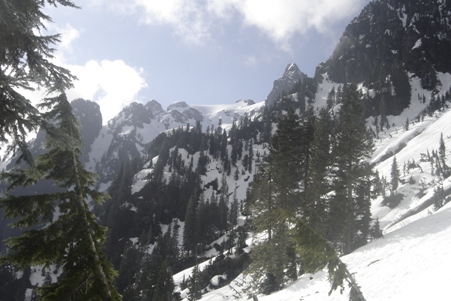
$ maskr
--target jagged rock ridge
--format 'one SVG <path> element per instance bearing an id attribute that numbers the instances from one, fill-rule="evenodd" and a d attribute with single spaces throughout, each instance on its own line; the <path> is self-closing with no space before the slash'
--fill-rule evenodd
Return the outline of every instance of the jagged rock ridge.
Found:
<path id="1" fill-rule="evenodd" d="M 299 82 L 304 80 L 308 76 L 302 73 L 298 67 L 295 63 L 292 63 L 287 65 L 287 66 L 282 77 L 274 81 L 274 84 L 272 89 L 265 101 L 265 106 L 270 106 L 284 95 L 290 93 L 294 86 Z"/>

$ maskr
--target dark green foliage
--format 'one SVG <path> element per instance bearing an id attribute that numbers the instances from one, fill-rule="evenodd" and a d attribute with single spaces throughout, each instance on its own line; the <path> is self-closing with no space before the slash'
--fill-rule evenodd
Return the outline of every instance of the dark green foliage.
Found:
<path id="1" fill-rule="evenodd" d="M 379 238 L 383 236 L 382 229 L 381 231 L 380 226 L 379 219 L 376 219 L 374 223 L 370 229 L 370 236 L 374 239 L 375 239 Z"/>
<path id="2" fill-rule="evenodd" d="M 308 175 L 306 178 L 306 185 L 305 198 L 303 208 L 304 216 L 307 223 L 316 231 L 322 235 L 326 235 L 326 224 L 327 216 L 324 215 L 329 205 L 326 195 L 331 189 L 331 185 L 327 178 L 330 173 L 331 161 L 331 156 L 330 151 L 331 145 L 332 123 L 330 115 L 326 109 L 322 108 L 319 113 L 319 116 L 315 125 L 314 138 L 311 144 L 311 154 Z"/>
<path id="3" fill-rule="evenodd" d="M 196 264 L 193 269 L 192 274 L 189 278 L 188 283 L 188 290 L 189 288 L 188 296 L 188 300 L 191 301 L 198 300 L 202 298 L 202 294 L 201 289 L 202 289 L 200 279 L 200 273 L 198 265 Z"/>
<path id="4" fill-rule="evenodd" d="M 366 241 L 365 237 L 369 227 L 369 213 L 371 193 L 370 188 L 372 173 L 372 166 L 364 162 L 371 156 L 374 146 L 371 134 L 366 129 L 363 103 L 355 85 L 346 85 L 343 90 L 343 103 L 338 115 L 339 121 L 335 134 L 335 143 L 333 147 L 333 164 L 334 168 L 333 179 L 333 185 L 335 192 L 330 207 L 328 237 L 342 254 L 347 254 L 359 245 L 358 241 Z"/>
<path id="5" fill-rule="evenodd" d="M 247 273 L 251 274 L 253 281 L 253 285 L 257 290 L 261 291 L 262 287 L 262 281 L 263 283 L 269 274 L 271 278 L 271 289 L 278 290 L 282 288 L 285 281 L 285 267 L 289 264 L 289 259 L 287 253 L 288 245 L 288 241 L 285 236 L 278 235 L 269 240 L 267 240 L 253 247 L 251 254 L 252 263 Z"/>
<path id="6" fill-rule="evenodd" d="M 119 274 L 115 282 L 119 292 L 124 295 L 124 300 L 130 300 L 131 289 L 132 285 L 137 282 L 137 271 L 139 271 L 141 266 L 141 260 L 143 256 L 142 252 L 130 241 L 126 245 L 126 246 L 123 252 L 123 256 L 121 262 L 119 270 Z"/>
<path id="7" fill-rule="evenodd" d="M 156 283 L 154 288 L 154 292 L 151 300 L 158 301 L 172 301 L 173 299 L 174 282 L 173 281 L 172 273 L 167 260 L 163 260 L 158 274 Z"/>
<path id="8" fill-rule="evenodd" d="M 305 175 L 306 157 L 307 150 L 301 148 L 301 141 L 306 141 L 307 127 L 302 128 L 298 117 L 293 110 L 288 110 L 287 115 L 280 118 L 277 131 L 271 139 L 270 154 L 260 166 L 259 174 L 255 176 L 252 186 L 253 201 L 252 206 L 253 219 L 252 224 L 257 233 L 267 231 L 267 240 L 254 247 L 251 256 L 253 262 L 250 269 L 254 280 L 254 287 L 260 287 L 261 281 L 266 277 L 274 277 L 276 285 L 271 287 L 275 289 L 281 289 L 286 274 L 285 270 L 288 266 L 293 267 L 290 257 L 291 244 L 288 232 L 289 227 L 300 205 L 299 198 L 300 181 Z M 293 271 L 288 269 L 291 276 Z"/>
<path id="9" fill-rule="evenodd" d="M 439 144 L 438 155 L 438 163 L 439 173 L 445 178 L 449 177 L 451 174 L 451 169 L 446 163 L 446 147 L 443 138 L 443 133 L 441 133 Z"/>
<path id="10" fill-rule="evenodd" d="M 450 192 L 448 191 L 445 192 L 443 186 L 439 186 L 435 188 L 434 189 L 434 194 L 432 198 L 433 200 L 434 207 L 437 211 L 439 209 L 448 202 L 450 201 L 450 197 L 446 194 Z"/>
<path id="11" fill-rule="evenodd" d="M 45 23 L 53 20 L 43 12 L 44 6 L 47 4 L 76 7 L 72 1 L 66 0 L 50 0 L 46 1 L 34 0 L 17 1 L 13 0 L 0 1 L 0 67 L 0 121 L 0 141 L 9 143 L 9 150 L 19 149 L 22 153 L 20 159 L 25 159 L 27 163 L 33 165 L 33 159 L 25 142 L 27 132 L 35 130 L 40 126 L 44 126 L 49 132 L 53 128 L 42 119 L 39 112 L 24 95 L 17 90 L 31 90 L 38 86 L 46 93 L 61 93 L 72 86 L 72 81 L 75 77 L 66 69 L 51 63 L 54 49 L 53 45 L 59 43 L 60 35 L 42 35 L 45 30 Z"/>
<path id="12" fill-rule="evenodd" d="M 329 93 L 327 99 L 326 110 L 329 111 L 335 106 L 336 102 L 336 96 L 335 87 L 333 87 L 331 91 Z"/>
<path id="13" fill-rule="evenodd" d="M 400 178 L 399 180 L 400 174 L 398 166 L 396 159 L 396 155 L 393 159 L 391 169 L 391 174 L 390 172 L 391 178 L 391 183 L 390 181 L 392 192 L 392 194 L 396 194 L 397 189 L 399 184 Z"/>
<path id="14" fill-rule="evenodd" d="M 104 242 L 106 229 L 98 225 L 94 214 L 89 211 L 88 199 L 100 204 L 107 196 L 94 189 L 95 175 L 87 171 L 79 160 L 82 145 L 78 125 L 66 96 L 63 94 L 55 98 L 46 99 L 42 106 L 49 109 L 43 117 L 55 122 L 57 129 L 66 140 L 49 138 L 46 145 L 47 152 L 38 157 L 36 168 L 47 180 L 52 180 L 62 190 L 52 194 L 19 195 L 9 194 L 0 202 L 5 211 L 5 217 L 15 218 L 14 227 L 39 227 L 25 231 L 20 237 L 13 237 L 8 240 L 9 250 L 8 254 L 1 258 L 2 262 L 14 263 L 22 267 L 29 265 L 41 265 L 48 266 L 54 263 L 61 265 L 64 275 L 58 282 L 40 289 L 41 300 L 62 300 L 70 298 L 74 300 L 122 300 L 112 283 L 116 273 L 101 250 L 101 246 Z M 23 171 L 18 170 L 2 176 L 8 180 L 12 190 L 15 186 L 34 183 L 25 177 Z"/>
<path id="15" fill-rule="evenodd" d="M 214 258 L 209 265 L 204 268 L 199 274 L 200 287 L 213 287 L 210 282 L 213 277 L 219 275 L 226 275 L 225 279 L 222 279 L 217 286 L 214 287 L 215 289 L 224 286 L 228 284 L 247 268 L 250 262 L 249 254 L 244 253 L 240 256 L 234 257 L 233 258 L 228 256 L 220 255 Z"/>
<path id="16" fill-rule="evenodd" d="M 280 285 L 277 280 L 275 275 L 272 273 L 267 273 L 264 278 L 264 279 L 260 285 L 260 290 L 262 293 L 267 295 L 275 291 L 277 291 L 280 289 Z"/>
<path id="17" fill-rule="evenodd" d="M 403 200 L 404 196 L 403 194 L 398 193 L 396 194 L 390 194 L 389 196 L 385 196 L 382 202 L 383 207 L 384 206 L 387 206 L 392 209 L 398 206 L 401 201 Z"/>
<path id="18" fill-rule="evenodd" d="M 118 174 L 107 191 L 112 197 L 96 210 L 102 213 L 101 220 L 103 225 L 108 226 L 107 241 L 105 247 L 107 256 L 115 267 L 119 268 L 121 256 L 125 250 L 125 245 L 129 239 L 122 239 L 128 235 L 139 236 L 138 227 L 129 227 L 137 217 L 135 212 L 127 209 L 127 204 L 133 204 L 130 188 L 133 182 L 133 177 L 142 165 L 141 159 L 135 158 L 131 160 L 124 161 Z"/>
<path id="19" fill-rule="evenodd" d="M 197 201 L 195 197 L 191 197 L 188 204 L 186 211 L 184 232 L 183 234 L 184 248 L 188 253 L 188 257 L 190 254 L 196 255 L 197 246 L 196 233 L 198 233 L 196 230 L 196 213 Z M 199 217 L 198 226 L 199 227 L 203 224 Z"/>
<path id="20" fill-rule="evenodd" d="M 31 272 L 30 266 L 24 269 L 22 277 L 19 279 L 16 278 L 16 269 L 12 264 L 0 265 L 0 300 L 22 300 L 27 288 L 31 288 L 32 286 L 29 279 Z"/>
<path id="21" fill-rule="evenodd" d="M 306 272 L 311 273 L 315 272 L 327 266 L 331 287 L 330 294 L 339 287 L 343 288 L 344 281 L 348 282 L 351 288 L 351 293 L 350 300 L 365 300 L 352 274 L 348 270 L 345 264 L 341 260 L 333 248 L 326 239 L 319 235 L 305 223 L 301 220 L 298 220 L 294 231 L 294 239 L 295 245 L 303 261 L 303 267 Z M 352 299 L 357 295 L 361 299 Z"/>

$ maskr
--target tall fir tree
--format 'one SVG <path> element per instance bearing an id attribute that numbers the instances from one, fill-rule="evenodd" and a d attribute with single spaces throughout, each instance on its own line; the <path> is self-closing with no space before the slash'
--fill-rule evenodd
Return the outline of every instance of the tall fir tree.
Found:
<path id="1" fill-rule="evenodd" d="M 189 291 L 188 292 L 188 299 L 189 301 L 193 301 L 198 300 L 202 298 L 201 286 L 200 281 L 200 272 L 198 264 L 196 264 L 193 269 L 192 274 L 189 278 L 189 282 L 188 287 Z"/>
<path id="2" fill-rule="evenodd" d="M 64 276 L 57 283 L 44 287 L 40 290 L 41 300 L 122 300 L 113 283 L 116 272 L 102 251 L 106 229 L 97 224 L 95 215 L 89 210 L 89 201 L 102 202 L 107 196 L 94 189 L 96 175 L 86 170 L 80 160 L 82 145 L 78 122 L 73 114 L 71 104 L 67 101 L 66 94 L 47 99 L 41 106 L 48 110 L 44 116 L 53 122 L 62 135 L 66 136 L 68 143 L 63 144 L 60 139 L 48 138 L 46 145 L 47 152 L 37 158 L 37 167 L 38 171 L 60 188 L 59 192 L 49 194 L 21 195 L 8 194 L 1 202 L 6 216 L 14 219 L 13 227 L 35 227 L 26 231 L 20 236 L 8 239 L 9 250 L 7 255 L 1 258 L 2 262 L 15 263 L 22 267 L 29 265 L 44 265 L 57 264 L 62 266 Z M 23 171 L 17 170 L 2 176 L 10 183 L 9 189 L 33 184 L 37 182 L 25 176 Z"/>
<path id="3" fill-rule="evenodd" d="M 297 210 L 300 205 L 300 182 L 303 175 L 301 168 L 302 159 L 299 155 L 301 148 L 302 131 L 297 114 L 291 109 L 279 120 L 278 128 L 272 138 L 269 155 L 260 166 L 259 173 L 254 179 L 252 193 L 254 198 L 252 206 L 253 224 L 258 232 L 267 231 L 267 240 L 255 248 L 251 255 L 253 262 L 250 269 L 254 279 L 256 289 L 263 278 L 263 286 L 267 286 L 269 280 L 271 288 L 259 287 L 261 291 L 267 292 L 280 289 L 284 281 L 288 266 L 291 262 L 290 257 L 292 246 L 288 230 L 295 219 Z"/>
<path id="4" fill-rule="evenodd" d="M 440 138 L 439 144 L 439 148 L 438 152 L 441 168 L 441 172 L 444 178 L 448 178 L 451 173 L 451 169 L 450 168 L 446 163 L 446 148 L 443 137 L 443 133 L 441 133 Z"/>
<path id="5" fill-rule="evenodd" d="M 308 175 L 306 179 L 308 183 L 305 193 L 303 210 L 302 215 L 304 219 L 315 231 L 324 236 L 326 235 L 326 226 L 328 207 L 328 199 L 327 195 L 331 188 L 330 177 L 331 163 L 331 142 L 332 122 L 331 117 L 326 108 L 322 108 L 319 113 L 315 128 L 311 151 L 311 156 Z"/>
<path id="6" fill-rule="evenodd" d="M 165 258 L 160 265 L 160 269 L 158 273 L 157 280 L 154 287 L 154 292 L 151 300 L 156 301 L 173 301 L 173 293 L 175 286 L 174 284 L 172 272 L 167 260 Z"/>
<path id="7" fill-rule="evenodd" d="M 339 122 L 335 134 L 335 143 L 333 147 L 334 173 L 334 189 L 335 193 L 331 201 L 328 231 L 328 237 L 334 244 L 341 254 L 347 254 L 353 250 L 357 235 L 359 231 L 367 233 L 369 229 L 360 229 L 356 222 L 358 220 L 357 207 L 361 211 L 369 211 L 367 199 L 363 197 L 364 204 L 357 204 L 358 200 L 356 197 L 359 183 L 359 179 L 369 177 L 373 167 L 364 164 L 371 156 L 374 146 L 371 134 L 367 131 L 364 115 L 364 106 L 359 93 L 355 84 L 344 85 L 342 99 L 342 106 L 338 114 Z"/>
<path id="8" fill-rule="evenodd" d="M 398 188 L 399 182 L 400 173 L 397 162 L 396 157 L 395 155 L 393 158 L 390 175 L 391 175 L 391 182 L 390 180 L 391 187 L 391 191 L 393 195 L 396 194 Z"/>
<path id="9" fill-rule="evenodd" d="M 191 255 L 196 255 L 197 244 L 197 240 L 198 234 L 196 238 L 196 217 L 197 201 L 195 197 L 191 197 L 188 202 L 186 211 L 185 220 L 185 224 L 183 232 L 183 245 L 184 249 L 187 253 L 188 257 Z"/>
<path id="10" fill-rule="evenodd" d="M 300 146 L 301 144 L 301 149 L 299 154 L 300 158 L 300 163 L 299 170 L 301 173 L 301 179 L 303 186 L 304 191 L 308 189 L 309 181 L 307 181 L 308 175 L 310 171 L 310 164 L 312 153 L 312 143 L 314 139 L 315 130 L 316 122 L 316 117 L 313 106 L 309 105 L 305 112 L 301 129 L 299 140 Z"/>

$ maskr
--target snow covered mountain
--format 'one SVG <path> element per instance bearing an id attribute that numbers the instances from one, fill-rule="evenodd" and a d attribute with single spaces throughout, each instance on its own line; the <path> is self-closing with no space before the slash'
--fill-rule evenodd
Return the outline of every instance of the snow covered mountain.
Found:
<path id="1" fill-rule="evenodd" d="M 107 185 L 117 174 L 123 161 L 130 160 L 135 157 L 146 157 L 149 143 L 162 132 L 188 126 L 193 127 L 199 122 L 203 129 L 212 128 L 221 123 L 223 129 L 230 129 L 234 121 L 238 121 L 244 115 L 251 117 L 258 113 L 263 103 L 255 103 L 251 100 L 239 100 L 232 104 L 220 105 L 189 105 L 183 101 L 172 104 L 165 111 L 155 99 L 145 104 L 133 103 L 126 107 L 115 117 L 97 131 L 97 136 L 86 143 L 90 148 L 87 153 L 87 169 L 100 174 L 100 182 Z"/>

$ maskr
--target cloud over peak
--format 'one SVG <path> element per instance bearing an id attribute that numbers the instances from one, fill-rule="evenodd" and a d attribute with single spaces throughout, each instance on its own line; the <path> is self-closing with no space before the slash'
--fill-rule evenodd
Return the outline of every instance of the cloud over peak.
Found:
<path id="1" fill-rule="evenodd" d="M 238 19 L 240 23 L 246 27 L 253 27 L 265 34 L 275 43 L 285 47 L 295 35 L 303 35 L 311 31 L 325 33 L 337 23 L 356 14 L 368 0 L 318 0 L 313 2 L 309 0 L 201 0 L 197 1 L 187 0 L 167 0 L 163 1 L 149 0 L 135 0 L 128 2 L 126 10 L 121 4 L 121 10 L 137 14 L 143 23 L 151 25 L 168 25 L 174 27 L 174 33 L 188 43 L 193 44 L 202 44 L 211 40 L 213 31 L 218 24 Z M 109 5 L 114 6 L 111 0 Z"/>

